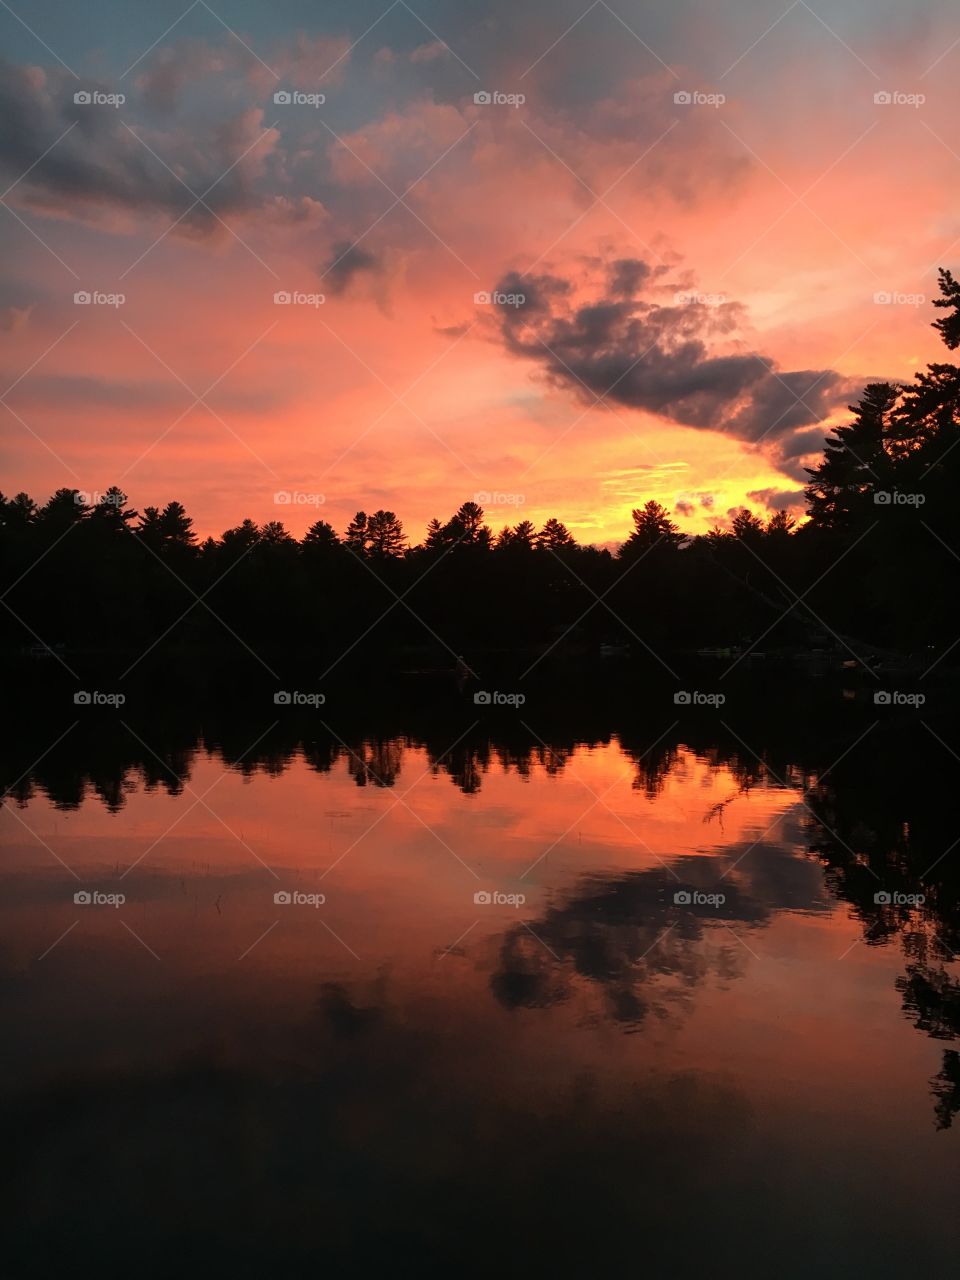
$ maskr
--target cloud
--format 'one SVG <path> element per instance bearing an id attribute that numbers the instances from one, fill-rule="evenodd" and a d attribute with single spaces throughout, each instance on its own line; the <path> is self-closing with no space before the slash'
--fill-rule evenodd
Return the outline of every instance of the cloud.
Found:
<path id="1" fill-rule="evenodd" d="M 277 130 L 264 127 L 262 108 L 245 103 L 234 104 L 227 114 L 196 116 L 167 130 L 157 128 L 112 105 L 74 103 L 78 82 L 64 73 L 0 64 L 0 170 L 7 181 L 17 183 L 17 199 L 37 210 L 58 216 L 87 216 L 109 209 L 132 213 L 155 212 L 180 218 L 199 196 L 212 189 L 206 201 L 219 212 L 245 211 L 262 203 L 253 182 L 278 138 Z M 199 204 L 182 221 L 183 230 L 214 230 L 217 224 L 213 214 Z M 82 91 L 116 92 L 113 88 L 84 81 Z"/>
<path id="2" fill-rule="evenodd" d="M 196 396 L 176 380 L 159 381 L 126 379 L 114 376 L 71 374 L 35 375 L 18 386 L 19 404 L 48 407 L 64 411 L 71 407 L 149 412 L 156 410 L 183 410 L 190 407 Z M 252 415 L 276 412 L 290 401 L 286 388 L 247 386 L 237 389 L 224 386 L 215 388 L 204 400 L 220 412 Z M 204 412 L 202 404 L 197 404 L 196 413 Z"/>
<path id="3" fill-rule="evenodd" d="M 0 278 L 0 331 L 10 333 L 16 332 L 27 324 L 37 301 L 37 293 L 35 289 L 32 294 L 21 281 L 11 278 Z"/>
<path id="4" fill-rule="evenodd" d="M 747 498 L 753 502 L 761 505 L 768 510 L 777 511 L 784 508 L 788 510 L 804 506 L 805 498 L 803 489 L 787 490 L 763 489 L 747 492 Z"/>
<path id="5" fill-rule="evenodd" d="M 372 276 L 382 275 L 385 267 L 380 257 L 359 245 L 342 242 L 333 245 L 330 261 L 319 268 L 320 275 L 330 293 L 334 295 L 342 295 L 357 277 L 364 274 Z"/>
<path id="6" fill-rule="evenodd" d="M 501 293 L 525 296 L 522 306 L 498 306 L 500 333 L 509 352 L 538 364 L 554 384 L 567 387 L 588 399 L 597 396 L 690 427 L 719 431 L 753 445 L 761 444 L 782 459 L 797 458 L 819 446 L 824 430 L 815 426 L 862 386 L 834 370 L 780 370 L 772 357 L 744 348 L 739 333 L 745 311 L 738 303 L 674 302 L 662 268 L 653 268 L 641 260 L 617 259 L 603 266 L 600 281 L 547 274 L 521 276 L 511 272 L 496 286 Z"/>

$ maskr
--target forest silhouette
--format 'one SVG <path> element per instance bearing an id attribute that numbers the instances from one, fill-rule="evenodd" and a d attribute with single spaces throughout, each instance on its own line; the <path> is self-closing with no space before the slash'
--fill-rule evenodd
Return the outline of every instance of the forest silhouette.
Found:
<path id="1" fill-rule="evenodd" d="M 61 488 L 41 507 L 24 493 L 0 500 L 0 550 L 3 605 L 0 642 L 8 651 L 63 649 L 82 651 L 225 650 L 240 644 L 257 653 L 301 649 L 335 658 L 347 651 L 364 660 L 425 648 L 450 665 L 452 655 L 493 650 L 585 653 L 603 644 L 621 645 L 640 655 L 676 652 L 698 646 L 836 647 L 867 662 L 871 651 L 947 655 L 955 642 L 953 597 L 960 582 L 954 511 L 960 465 L 960 366 L 932 362 L 909 384 L 869 383 L 847 421 L 833 427 L 805 489 L 808 519 L 798 522 L 782 510 L 765 519 L 745 508 L 706 535 L 684 536 L 665 508 L 652 499 L 633 511 L 633 528 L 618 550 L 579 545 L 560 519 L 550 518 L 538 529 L 527 519 L 494 532 L 481 505 L 467 500 L 448 520 L 433 519 L 415 546 L 394 511 L 358 512 L 341 536 L 321 518 L 298 541 L 278 519 L 259 525 L 250 519 L 201 542 L 181 502 L 135 511 L 116 485 L 90 505 L 76 489 Z M 960 283 L 941 269 L 935 326 L 949 352 L 960 346 Z"/>

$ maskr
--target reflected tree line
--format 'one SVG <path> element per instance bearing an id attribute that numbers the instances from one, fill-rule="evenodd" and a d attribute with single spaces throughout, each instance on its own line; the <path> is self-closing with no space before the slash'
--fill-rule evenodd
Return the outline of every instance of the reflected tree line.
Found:
<path id="1" fill-rule="evenodd" d="M 870 741 L 850 759 L 841 761 L 822 784 L 815 784 L 808 796 L 814 816 L 810 832 L 810 848 L 826 866 L 829 887 L 838 897 L 850 903 L 863 927 L 863 944 L 880 947 L 895 939 L 905 955 L 905 972 L 898 982 L 905 1014 L 917 1028 L 937 1040 L 954 1041 L 960 1036 L 960 983 L 948 967 L 960 958 L 960 852 L 949 748 L 933 740 L 895 753 L 893 741 Z M 960 1053 L 945 1047 L 940 1073 L 932 1081 L 938 1127 L 947 1129 L 960 1109 Z M 922 906 L 907 905 L 911 896 L 923 895 Z M 877 894 L 889 894 L 890 901 L 878 900 Z"/>
<path id="2" fill-rule="evenodd" d="M 705 831 L 722 828 L 725 805 L 759 787 L 783 785 L 803 800 L 786 831 L 753 844 L 722 846 L 727 862 L 680 855 L 664 866 L 608 877 L 589 875 L 531 924 L 536 937 L 518 924 L 502 936 L 491 984 L 496 998 L 508 1008 L 545 1006 L 572 999 L 578 982 L 601 994 L 603 1016 L 634 1032 L 656 1019 L 682 1014 L 702 981 L 730 982 L 743 972 L 751 932 L 762 928 L 777 911 L 827 912 L 837 898 L 848 904 L 861 924 L 863 945 L 901 947 L 905 970 L 898 982 L 905 1014 L 920 1031 L 946 1044 L 960 1038 L 960 985 L 950 969 L 960 954 L 960 883 L 955 806 L 946 780 L 947 748 L 920 726 L 892 720 L 878 725 L 853 751 L 837 759 L 862 730 L 819 722 L 767 732 L 754 749 L 714 724 L 675 726 L 661 737 L 650 727 L 584 735 L 551 730 L 549 744 L 516 726 L 476 726 L 458 741 L 448 726 L 402 735 L 312 733 L 281 722 L 251 748 L 251 727 L 226 721 L 197 729 L 152 730 L 150 745 L 123 729 L 77 729 L 30 767 L 46 744 L 22 735 L 4 744 L 1 781 L 8 801 L 23 805 L 40 793 L 62 809 L 77 808 L 94 794 L 114 813 L 137 788 L 180 794 L 203 759 L 246 776 L 280 774 L 299 758 L 320 774 L 344 768 L 357 787 L 389 788 L 411 783 L 425 767 L 471 797 L 492 772 L 559 777 L 576 768 L 577 753 L 614 744 L 622 751 L 633 789 L 653 800 L 693 755 L 730 779 L 730 796 L 702 812 Z M 941 1070 L 932 1082 L 938 1127 L 947 1128 L 960 1110 L 960 1054 L 945 1046 Z M 721 864 L 733 867 L 722 886 L 727 901 L 719 908 L 676 905 L 677 886 L 714 892 Z M 923 895 L 920 905 L 909 905 L 909 895 Z"/>
<path id="3" fill-rule="evenodd" d="M 799 524 L 784 509 L 765 518 L 743 507 L 703 536 L 685 537 L 666 508 L 652 500 L 633 510 L 633 527 L 619 548 L 580 545 L 560 519 L 520 520 L 496 531 L 478 501 L 466 501 L 447 519 L 433 518 L 415 546 L 394 511 L 358 512 L 341 533 L 320 518 L 297 540 L 279 519 L 260 524 L 248 518 L 216 538 L 199 539 L 181 502 L 135 511 L 117 486 L 92 496 L 64 487 L 41 506 L 24 493 L 0 500 L 0 581 L 8 608 L 0 619 L 0 643 L 11 649 L 40 643 L 86 651 L 131 651 L 154 643 L 188 652 L 233 647 L 237 636 L 258 652 L 301 648 L 336 656 L 350 645 L 354 663 L 375 661 L 442 639 L 455 652 L 552 647 L 563 637 L 563 652 L 640 637 L 657 651 L 764 641 L 765 647 L 809 644 L 826 618 L 847 644 L 904 651 L 949 648 L 955 639 L 953 597 L 960 582 L 960 548 L 955 546 L 955 502 L 960 476 L 960 367 L 945 361 L 931 364 L 908 385 L 870 383 L 846 422 L 833 427 L 804 491 L 809 519 Z M 941 270 L 936 327 L 949 352 L 960 346 L 960 283 Z"/>
<path id="4" fill-rule="evenodd" d="M 5 796 L 24 807 L 39 793 L 63 810 L 76 809 L 93 796 L 112 812 L 121 812 L 131 791 L 161 789 L 174 797 L 184 792 L 198 763 L 210 758 L 225 770 L 250 778 L 260 774 L 279 776 L 300 758 L 316 772 L 328 773 L 341 763 L 358 787 L 393 788 L 405 769 L 417 768 L 407 757 L 422 752 L 431 775 L 447 777 L 465 796 L 480 792 L 484 777 L 495 770 L 528 778 L 539 772 L 558 777 L 578 750 L 609 746 L 615 737 L 610 731 L 587 739 L 572 735 L 565 743 L 531 741 L 528 732 L 513 728 L 502 738 L 492 738 L 477 726 L 457 741 L 458 731 L 445 726 L 413 735 L 369 735 L 352 732 L 342 738 L 325 730 L 304 734 L 301 724 L 279 721 L 252 746 L 250 723 L 221 722 L 204 727 L 152 723 L 142 734 L 117 725 L 112 715 L 108 726 L 100 720 L 92 731 L 82 729 L 51 750 L 38 726 L 5 742 L 0 760 L 0 782 Z M 653 798 L 662 788 L 681 751 L 680 744 L 661 742 L 651 749 L 637 741 L 633 786 Z M 29 768 L 31 752 L 44 756 Z"/>

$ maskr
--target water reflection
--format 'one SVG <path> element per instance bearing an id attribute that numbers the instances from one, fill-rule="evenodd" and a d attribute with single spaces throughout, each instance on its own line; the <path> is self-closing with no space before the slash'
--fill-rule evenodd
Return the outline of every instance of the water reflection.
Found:
<path id="1" fill-rule="evenodd" d="M 174 1216 L 178 1241 L 245 1274 L 271 1257 L 262 1239 L 246 1255 L 210 1231 L 211 1213 L 269 1214 L 293 1271 L 312 1255 L 316 1208 L 332 1262 L 378 1261 L 400 1246 L 449 1264 L 478 1214 L 514 1234 L 517 1264 L 536 1265 L 548 1224 L 584 1264 L 633 1239 L 637 1217 L 659 1224 L 647 1260 L 676 1274 L 744 1260 L 726 1225 L 735 1216 L 766 1263 L 797 1275 L 823 1260 L 813 1243 L 785 1262 L 775 1246 L 799 1211 L 830 1236 L 834 1259 L 855 1266 L 880 1204 L 923 1222 L 923 1242 L 884 1239 L 865 1249 L 877 1274 L 923 1259 L 942 1262 L 952 1248 L 945 1189 L 958 1164 L 948 1128 L 960 1108 L 960 1056 L 945 1044 L 960 1035 L 959 896 L 944 748 L 921 728 L 848 722 L 807 731 L 653 720 L 594 732 L 458 721 L 372 731 L 370 725 L 205 717 L 203 724 L 85 722 L 56 742 L 49 725 L 26 727 L 5 741 L 0 1006 L 14 1033 L 1 1071 L 11 1102 L 11 1165 L 24 1173 L 13 1193 L 24 1221 L 40 1232 L 50 1199 L 77 1206 L 66 1227 L 89 1241 L 91 1209 L 68 1155 L 82 1148 L 88 1174 L 146 1234 L 160 1230 L 143 1204 L 186 1177 Z M 847 1215 L 841 1228 L 819 1198 L 822 1150 L 844 1135 L 829 1177 Z M 123 910 L 76 909 L 71 898 L 79 883 L 126 894 Z M 695 1203 L 711 1249 L 677 1256 L 669 1236 L 682 1231 Z M 295 889 L 326 898 L 322 909 L 275 904 L 274 894 Z M 132 1148 L 152 1152 L 153 1184 L 130 1176 Z M 199 1191 L 195 1134 L 216 1186 Z M 525 899 L 516 907 L 475 902 L 488 889 Z M 494 1241 L 483 1240 L 476 1258 L 496 1263 Z"/>

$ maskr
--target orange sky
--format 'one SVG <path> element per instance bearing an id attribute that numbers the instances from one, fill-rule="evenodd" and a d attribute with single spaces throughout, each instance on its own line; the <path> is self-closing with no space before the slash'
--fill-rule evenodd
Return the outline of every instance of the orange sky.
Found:
<path id="1" fill-rule="evenodd" d="M 697 426 L 679 404 L 708 359 L 762 356 L 781 378 L 791 371 L 836 372 L 808 424 L 838 408 L 870 377 L 905 378 L 938 352 L 930 305 L 937 265 L 955 265 L 960 233 L 954 198 L 960 165 L 951 127 L 957 111 L 960 22 L 935 6 L 911 23 L 884 2 L 866 20 L 848 3 L 821 22 L 807 9 L 755 3 L 733 15 L 685 2 L 672 18 L 639 1 L 621 6 L 619 21 L 599 6 L 565 35 L 581 7 L 487 5 L 482 19 L 438 2 L 421 10 L 428 29 L 398 8 L 368 33 L 335 4 L 324 22 L 293 4 L 232 31 L 195 13 L 122 74 L 168 23 L 148 22 L 118 35 L 106 0 L 83 29 L 53 23 L 57 4 L 42 5 L 35 37 L 20 28 L 0 80 L 16 115 L 0 140 L 8 253 L 0 284 L 5 399 L 3 489 L 44 499 L 60 484 L 95 492 L 119 482 L 137 507 L 181 499 L 204 535 L 240 521 L 281 518 L 298 535 L 320 514 L 340 530 L 356 509 L 394 508 L 417 541 L 427 520 L 483 493 L 491 525 L 560 515 L 583 542 L 621 538 L 633 507 L 653 496 L 676 512 L 684 528 L 701 531 L 742 501 L 760 510 L 799 492 L 803 461 L 773 409 L 747 432 L 720 419 L 744 405 L 735 395 Z M 612 391 L 602 404 L 568 363 L 511 349 L 498 308 L 473 303 L 511 275 L 567 281 L 570 309 L 610 299 L 605 272 L 619 259 L 638 259 L 660 275 L 629 302 L 644 321 L 676 305 L 677 291 L 709 296 L 668 328 L 657 351 L 673 357 L 691 325 L 706 351 L 682 365 L 669 405 Z M 323 107 L 273 104 L 276 87 L 327 94 Z M 73 104 L 76 87 L 126 93 L 122 106 Z M 522 106 L 473 103 L 481 87 L 526 95 Z M 125 294 L 122 306 L 73 304 L 75 290 Z M 326 295 L 322 306 L 274 304 L 278 290 Z M 922 105 L 873 102 L 883 91 L 924 95 Z M 719 106 L 673 101 L 687 90 L 726 97 Z M 624 354 L 594 348 L 583 357 L 599 364 Z M 911 298 L 878 306 L 876 292 Z M 176 221 L 212 185 L 206 204 Z M 303 495 L 278 506 L 276 492 Z"/>

